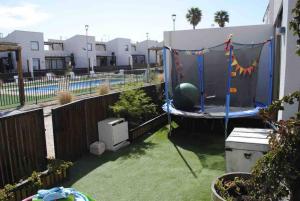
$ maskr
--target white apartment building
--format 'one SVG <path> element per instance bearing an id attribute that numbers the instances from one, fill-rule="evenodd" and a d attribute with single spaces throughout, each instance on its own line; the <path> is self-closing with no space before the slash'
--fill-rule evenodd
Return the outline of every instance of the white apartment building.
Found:
<path id="1" fill-rule="evenodd" d="M 116 66 L 119 66 L 130 65 L 131 53 L 131 40 L 126 38 L 118 38 L 111 40 L 106 43 L 107 52 L 112 56 L 116 56 Z"/>
<path id="2" fill-rule="evenodd" d="M 274 79 L 275 83 L 274 89 L 278 91 L 273 94 L 278 94 L 279 98 L 283 97 L 283 96 L 298 90 L 300 90 L 300 57 L 295 54 L 296 48 L 297 43 L 296 42 L 297 38 L 292 33 L 289 29 L 289 23 L 292 19 L 291 11 L 295 7 L 297 0 L 270 0 L 264 19 L 266 24 L 270 24 L 274 27 L 275 43 L 275 77 L 277 74 L 277 78 Z M 292 106 L 287 106 L 283 112 L 280 112 L 279 117 L 280 119 L 284 119 L 288 118 L 293 115 L 297 111 L 299 106 L 296 104 Z"/>
<path id="3" fill-rule="evenodd" d="M 70 63 L 74 70 L 78 69 L 87 69 L 91 70 L 95 67 L 99 68 L 112 66 L 119 67 L 133 65 L 144 65 L 145 67 L 148 62 L 148 47 L 152 47 L 157 45 L 157 41 L 144 41 L 140 43 L 132 44 L 130 39 L 126 38 L 118 38 L 105 42 L 97 42 L 94 36 L 76 35 L 65 40 L 49 39 L 48 41 L 44 41 L 44 35 L 40 32 L 19 31 L 15 31 L 0 39 L 0 41 L 18 43 L 22 48 L 22 64 L 24 72 L 43 71 L 52 71 L 65 69 Z M 0 53 L 0 72 L 13 72 L 16 70 L 15 57 L 15 53 Z M 150 62 L 151 63 L 155 62 L 155 55 L 151 51 Z M 14 61 L 12 65 L 7 65 L 9 59 Z"/>
<path id="4" fill-rule="evenodd" d="M 95 41 L 95 37 L 93 36 L 76 35 L 64 41 L 64 45 L 65 51 L 71 54 L 74 54 L 75 64 L 75 68 L 78 67 L 88 67 L 92 69 L 96 64 L 96 56 Z"/>
<path id="5" fill-rule="evenodd" d="M 22 62 L 23 70 L 24 72 L 28 72 L 34 70 L 46 69 L 45 68 L 45 63 L 44 42 L 44 38 L 43 33 L 39 32 L 35 32 L 21 31 L 16 30 L 9 34 L 4 38 L 1 39 L 1 41 L 6 42 L 11 42 L 19 44 L 22 48 Z M 11 54 L 14 62 L 13 63 L 13 68 L 16 69 L 15 58 L 15 54 L 13 53 L 7 53 L 7 55 Z"/>
<path id="6" fill-rule="evenodd" d="M 162 43 L 157 42 L 159 41 L 151 40 L 146 40 L 136 43 L 137 51 L 139 54 L 144 55 L 145 55 L 145 59 L 147 64 L 149 63 L 150 64 L 156 63 L 158 59 L 157 57 L 159 56 L 157 52 L 153 51 L 149 51 L 148 52 L 149 48 L 153 48 L 162 47 Z"/>

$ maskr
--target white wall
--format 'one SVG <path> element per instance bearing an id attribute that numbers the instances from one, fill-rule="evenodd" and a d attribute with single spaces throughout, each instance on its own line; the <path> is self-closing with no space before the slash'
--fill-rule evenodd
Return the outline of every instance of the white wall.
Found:
<path id="1" fill-rule="evenodd" d="M 75 62 L 75 68 L 86 68 L 88 67 L 88 63 L 86 47 L 86 36 L 82 35 L 76 35 L 64 41 L 64 50 L 71 54 L 72 53 L 74 54 Z M 93 36 L 88 36 L 87 39 L 88 43 L 91 43 L 92 45 L 92 51 L 88 51 L 88 56 L 91 62 L 91 65 L 96 66 L 96 58 L 95 41 L 95 37 Z"/>
<path id="2" fill-rule="evenodd" d="M 39 58 L 40 60 L 40 67 L 41 69 L 45 69 L 45 65 L 44 44 L 44 38 L 43 33 L 38 32 L 20 31 L 15 31 L 11 33 L 6 37 L 3 40 L 7 42 L 11 42 L 18 43 L 22 48 L 22 62 L 23 72 L 27 72 L 28 67 L 27 66 L 27 60 L 31 61 L 33 57 L 34 58 Z M 39 45 L 39 50 L 31 50 L 31 41 L 38 41 Z M 13 66 L 16 68 L 16 65 Z"/>
<path id="3" fill-rule="evenodd" d="M 265 23 L 268 24 L 274 24 L 276 21 L 279 13 L 282 7 L 283 0 L 270 0 L 268 7 L 268 8 L 265 18 L 266 16 Z"/>
<path id="4" fill-rule="evenodd" d="M 130 39 L 124 38 L 117 38 L 107 42 L 107 50 L 109 53 L 110 56 L 112 52 L 114 52 L 116 57 L 116 65 L 118 66 L 129 65 L 129 59 L 131 55 L 131 43 Z M 128 45 L 128 51 L 125 51 L 125 46 Z"/>
<path id="5" fill-rule="evenodd" d="M 271 38 L 274 30 L 272 25 L 253 25 L 251 26 L 244 26 L 230 27 L 218 28 L 200 29 L 194 30 L 170 31 L 164 32 L 164 42 L 166 46 L 170 46 L 177 49 L 183 49 L 192 50 L 211 47 L 225 42 L 230 34 L 233 34 L 233 41 L 239 43 L 257 43 L 262 42 Z"/>
<path id="6" fill-rule="evenodd" d="M 297 0 L 283 0 L 283 9 L 282 26 L 286 28 L 286 34 L 281 36 L 281 50 L 280 79 L 280 83 L 279 96 L 281 97 L 295 91 L 300 90 L 300 56 L 295 54 L 296 46 L 296 42 L 297 38 L 292 35 L 291 31 L 289 31 L 288 26 L 289 22 L 292 18 L 291 13 L 292 8 L 294 8 Z M 298 110 L 298 104 L 294 104 L 296 105 L 286 107 L 284 111 L 279 113 L 279 119 L 286 119 L 294 115 Z"/>
<path id="7" fill-rule="evenodd" d="M 137 45 L 137 50 L 138 54 L 140 54 L 145 55 L 146 63 L 149 63 L 147 62 L 149 61 L 150 64 L 156 62 L 155 51 L 150 51 L 149 58 L 150 56 L 149 60 L 148 61 L 148 49 L 149 48 L 154 47 L 158 47 L 159 45 L 158 41 L 150 40 L 144 40 L 146 41 L 138 42 Z"/>

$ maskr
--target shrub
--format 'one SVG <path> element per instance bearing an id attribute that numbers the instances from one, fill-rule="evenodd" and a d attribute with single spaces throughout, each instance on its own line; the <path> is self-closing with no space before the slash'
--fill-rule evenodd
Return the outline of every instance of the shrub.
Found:
<path id="1" fill-rule="evenodd" d="M 104 95 L 109 93 L 110 89 L 108 84 L 101 84 L 97 89 L 98 94 L 100 95 Z"/>
<path id="2" fill-rule="evenodd" d="M 58 159 L 50 158 L 52 159 L 48 159 L 48 165 L 47 165 L 49 172 L 53 172 L 57 175 L 60 175 L 65 171 L 72 166 L 73 166 L 73 163 L 71 162 Z"/>
<path id="3" fill-rule="evenodd" d="M 40 175 L 41 174 L 35 171 L 34 170 L 32 174 L 28 179 L 28 181 L 32 183 L 31 184 L 35 187 L 39 188 L 42 187 L 42 183 Z"/>
<path id="4" fill-rule="evenodd" d="M 147 120 L 157 113 L 156 109 L 156 105 L 154 104 L 149 96 L 147 96 L 143 89 L 136 89 L 134 90 L 128 90 L 121 93 L 119 100 L 114 105 L 110 107 L 112 109 L 113 113 L 119 117 L 122 117 L 128 120 L 130 125 L 131 124 L 138 124 L 142 122 Z"/>
<path id="5" fill-rule="evenodd" d="M 14 199 L 14 194 L 12 193 L 12 189 L 16 188 L 15 187 L 15 186 L 8 184 L 9 185 L 4 185 L 6 186 L 2 189 L 0 189 L 0 201 L 5 201 Z"/>
<path id="6" fill-rule="evenodd" d="M 131 83 L 126 83 L 124 86 L 124 90 L 135 89 L 136 88 L 140 88 L 144 86 L 144 82 L 129 82 Z"/>
<path id="7" fill-rule="evenodd" d="M 58 92 L 58 100 L 60 105 L 62 105 L 72 102 L 73 98 L 74 100 L 72 93 L 68 91 L 62 91 Z"/>
<path id="8" fill-rule="evenodd" d="M 281 100 L 275 101 L 269 108 L 259 111 L 265 121 L 270 122 L 278 128 L 274 135 L 271 135 L 270 142 L 270 146 L 271 150 L 261 159 L 257 163 L 252 172 L 253 175 L 254 195 L 262 200 L 281 200 L 289 195 L 291 200 L 300 200 L 300 191 L 299 193 L 300 180 L 300 112 L 296 113 L 296 116 L 292 117 L 287 120 L 283 120 L 277 121 L 276 115 L 279 110 L 284 110 L 284 105 L 293 103 L 300 100 L 300 90 L 288 96 L 283 97 Z"/>

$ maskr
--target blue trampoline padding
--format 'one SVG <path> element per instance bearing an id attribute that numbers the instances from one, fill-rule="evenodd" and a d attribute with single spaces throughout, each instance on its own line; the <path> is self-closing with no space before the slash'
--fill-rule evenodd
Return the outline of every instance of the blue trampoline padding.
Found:
<path id="1" fill-rule="evenodd" d="M 267 106 L 261 103 L 256 102 L 256 107 L 252 109 L 248 110 L 233 112 L 229 112 L 229 118 L 233 118 L 248 117 L 255 116 L 259 114 L 259 110 L 262 109 L 266 108 Z"/>
<path id="2" fill-rule="evenodd" d="M 201 112 L 201 110 L 189 111 L 185 111 L 177 109 L 173 106 L 172 101 L 170 101 L 169 110 L 170 114 L 177 115 L 175 116 L 180 116 L 194 118 L 212 118 L 210 119 L 219 118 L 225 118 L 225 106 L 207 106 L 207 108 L 205 112 Z M 262 103 L 256 102 L 256 107 L 254 108 L 244 108 L 232 107 L 230 108 L 236 110 L 234 111 L 229 112 L 229 118 L 233 118 L 250 117 L 256 116 L 259 114 L 259 110 L 267 107 L 266 105 Z M 162 107 L 162 108 L 165 112 L 169 112 L 167 110 L 167 104 L 165 103 Z"/>

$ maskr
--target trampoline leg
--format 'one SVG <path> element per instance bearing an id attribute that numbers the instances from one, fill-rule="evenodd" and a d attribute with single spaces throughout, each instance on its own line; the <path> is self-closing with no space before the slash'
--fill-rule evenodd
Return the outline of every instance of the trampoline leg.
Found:
<path id="1" fill-rule="evenodd" d="M 171 116 L 168 112 L 167 116 L 168 114 L 168 126 L 169 130 L 168 135 L 170 138 L 172 135 L 172 125 Z"/>
<path id="2" fill-rule="evenodd" d="M 223 130 L 225 130 L 225 125 L 223 120 L 224 119 L 220 120 L 220 124 Z"/>
<path id="3" fill-rule="evenodd" d="M 216 120 L 212 119 L 211 127 L 211 131 L 214 131 L 215 125 L 215 121 Z"/>

